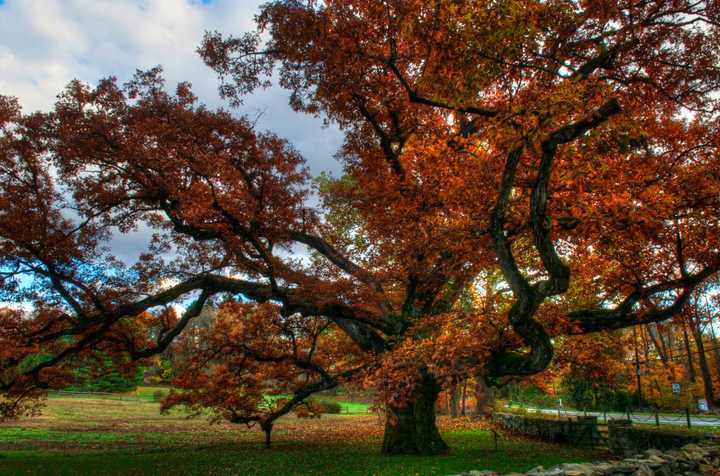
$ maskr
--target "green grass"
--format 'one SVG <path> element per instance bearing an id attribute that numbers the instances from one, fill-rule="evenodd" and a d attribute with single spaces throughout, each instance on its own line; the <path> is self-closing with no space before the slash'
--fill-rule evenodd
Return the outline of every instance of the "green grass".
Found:
<path id="1" fill-rule="evenodd" d="M 342 413 L 351 414 L 365 414 L 370 413 L 370 404 L 366 403 L 358 402 L 349 402 L 341 400 L 336 400 L 340 405 L 342 409 Z"/>
<path id="2" fill-rule="evenodd" d="M 430 475 L 455 473 L 471 469 L 491 469 L 501 471 L 525 470 L 540 464 L 548 466 L 568 461 L 578 461 L 583 459 L 579 453 L 525 441 L 503 441 L 499 451 L 495 452 L 488 434 L 480 431 L 446 433 L 447 442 L 453 447 L 452 455 L 433 457 L 383 457 L 378 455 L 378 441 L 348 444 L 337 442 L 283 443 L 268 451 L 257 442 L 240 445 L 223 445 L 215 447 L 131 451 L 121 450 L 86 451 L 73 454 L 63 454 L 58 451 L 16 451 L 4 452 L 4 458 L 0 460 L 0 470 L 3 474 L 56 475 L 106 474 L 111 475 L 127 474 L 142 475 L 165 474 L 192 475 L 231 475 L 235 474 L 250 475 Z"/>
<path id="3" fill-rule="evenodd" d="M 341 413 L 346 414 L 367 414 L 371 413 L 371 404 L 363 402 L 351 402 L 334 397 L 328 396 L 322 396 L 317 398 L 318 400 L 333 401 L 337 402 L 341 408 Z M 287 398 L 288 395 L 281 394 L 277 395 L 268 395 L 264 398 L 268 400 L 272 400 L 280 398 Z"/>
<path id="4" fill-rule="evenodd" d="M 720 433 L 720 426 L 693 426 L 689 428 L 684 424 L 663 424 L 658 427 L 655 423 L 633 422 L 633 426 L 639 426 L 643 428 L 651 428 L 661 430 L 669 430 L 683 432 L 703 434 L 711 433 L 716 434 Z"/>
<path id="5" fill-rule="evenodd" d="M 81 431 L 77 432 L 69 431 L 55 431 L 42 428 L 5 428 L 0 431 L 0 441 L 7 439 L 12 439 L 16 442 L 25 441 L 31 441 L 60 442 L 65 443 L 69 442 L 78 443 L 92 443 L 113 441 L 117 441 L 121 439 L 121 435 L 115 433 L 91 431 Z"/>
<path id="6" fill-rule="evenodd" d="M 155 401 L 155 392 L 160 392 L 164 397 L 171 389 L 164 386 L 142 386 L 131 392 L 110 394 L 106 393 L 78 392 L 69 392 L 59 391 L 50 393 L 48 398 L 66 398 L 70 397 L 81 398 L 88 398 L 106 400 L 135 401 L 150 402 Z"/>
<path id="7" fill-rule="evenodd" d="M 480 423 L 444 418 L 440 420 L 443 435 L 452 449 L 450 455 L 433 457 L 384 457 L 379 454 L 383 422 L 377 415 L 352 413 L 368 410 L 366 404 L 344 402 L 351 414 L 327 415 L 318 420 L 302 420 L 288 416 L 277 422 L 273 435 L 273 448 L 268 450 L 262 447 L 263 436 L 258 430 L 225 423 L 210 425 L 206 419 L 189 419 L 179 410 L 163 416 L 158 413 L 159 404 L 152 401 L 153 390 L 140 389 L 136 400 L 59 396 L 50 397 L 45 414 L 40 418 L 0 424 L 0 475 L 151 475 L 162 474 L 183 475 L 376 475 L 380 476 L 443 475 L 475 469 L 491 469 L 501 471 L 522 471 L 538 465 L 550 466 L 561 463 L 595 459 L 597 455 L 580 450 L 507 436 L 500 439 L 499 450 L 495 451 L 491 433 Z"/>

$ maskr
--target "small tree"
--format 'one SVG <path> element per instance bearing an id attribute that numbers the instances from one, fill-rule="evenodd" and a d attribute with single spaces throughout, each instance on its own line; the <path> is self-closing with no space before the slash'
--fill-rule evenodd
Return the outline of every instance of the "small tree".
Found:
<path id="1" fill-rule="evenodd" d="M 558 352 L 555 364 L 561 377 L 561 392 L 569 399 L 569 403 L 578 409 L 594 409 L 607 410 L 612 407 L 617 399 L 616 395 L 626 389 L 629 383 L 627 374 L 626 355 L 626 340 L 620 331 L 610 333 L 599 333 L 572 339 L 563 340 L 558 347 Z"/>
<path id="2" fill-rule="evenodd" d="M 216 320 L 209 326 L 185 333 L 174 349 L 183 354 L 185 363 L 173 383 L 181 390 L 171 392 L 161 406 L 165 412 L 174 406 L 183 405 L 199 416 L 210 408 L 214 421 L 225 420 L 250 426 L 259 425 L 265 434 L 265 445 L 270 447 L 273 424 L 280 417 L 294 411 L 299 416 L 308 418 L 319 417 L 324 410 L 322 405 L 308 398 L 315 393 L 334 388 L 360 368 L 362 353 L 356 348 L 356 356 L 348 352 L 347 337 L 329 321 L 321 318 L 309 319 L 298 316 L 282 317 L 277 306 L 271 304 L 255 305 L 227 302 L 221 307 Z"/>
<path id="3" fill-rule="evenodd" d="M 134 390 L 141 384 L 144 376 L 144 367 L 130 360 L 128 356 L 122 354 L 111 356 L 103 352 L 95 352 L 92 356 L 84 358 L 79 362 L 71 362 L 70 364 L 73 368 L 73 376 L 75 380 L 72 385 L 68 387 L 69 390 L 99 392 L 126 392 Z"/>

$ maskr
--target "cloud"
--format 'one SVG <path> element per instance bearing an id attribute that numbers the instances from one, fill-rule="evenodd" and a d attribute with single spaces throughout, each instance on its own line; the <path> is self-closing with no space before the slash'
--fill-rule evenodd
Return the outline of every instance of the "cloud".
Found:
<path id="1" fill-rule="evenodd" d="M 214 30 L 236 34 L 253 28 L 253 18 L 264 0 L 16 0 L 0 1 L 0 34 L 4 41 L 0 45 L 0 94 L 18 96 L 25 111 L 50 110 L 56 96 L 71 79 L 78 79 L 93 84 L 101 78 L 113 75 L 125 82 L 137 69 L 146 69 L 159 64 L 163 66 L 169 87 L 180 81 L 191 81 L 195 92 L 203 102 L 211 106 L 226 106 L 217 95 L 217 77 L 201 60 L 195 51 L 205 30 Z M 288 93 L 276 87 L 249 96 L 239 112 L 253 118 L 262 113 L 257 123 L 259 129 L 268 129 L 290 140 L 306 158 L 312 174 L 317 175 L 324 170 L 339 174 L 340 166 L 332 157 L 343 139 L 337 128 L 323 128 L 321 119 L 295 113 L 288 107 Z M 137 256 L 139 244 L 146 235 L 142 233 L 118 238 L 113 246 L 119 257 Z"/>
<path id="2" fill-rule="evenodd" d="M 253 17 L 264 0 L 244 0 L 240 2 L 227 0 L 122 0 L 7 0 L 0 8 L 0 33 L 4 41 L 0 46 L 0 93 L 19 97 L 25 110 L 49 110 L 59 92 L 69 81 L 76 78 L 91 83 L 112 74 L 122 80 L 128 79 L 137 68 L 144 69 L 161 64 L 170 87 L 180 81 L 190 81 L 201 100 L 212 106 L 226 105 L 217 96 L 217 77 L 203 63 L 195 51 L 205 30 L 217 30 L 227 33 L 239 33 L 253 28 Z M 295 113 L 287 106 L 288 96 L 285 91 L 275 87 L 250 96 L 240 111 L 253 118 L 262 112 L 258 125 L 288 138 L 306 155 L 313 174 L 328 170 L 337 172 L 341 169 L 332 157 L 341 140 L 341 133 L 335 128 L 323 129 L 321 119 Z"/>

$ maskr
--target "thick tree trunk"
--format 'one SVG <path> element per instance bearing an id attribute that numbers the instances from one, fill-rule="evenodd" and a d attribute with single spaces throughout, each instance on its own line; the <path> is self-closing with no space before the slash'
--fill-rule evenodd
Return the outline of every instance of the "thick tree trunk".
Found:
<path id="1" fill-rule="evenodd" d="M 416 390 L 411 401 L 405 407 L 394 407 L 388 406 L 388 412 L 382 449 L 382 453 L 386 455 L 396 455 L 400 454 L 413 455 L 434 455 L 447 453 L 449 449 L 441 437 L 436 425 L 435 404 L 441 388 L 434 378 L 427 373 L 423 372 L 423 378 Z"/>

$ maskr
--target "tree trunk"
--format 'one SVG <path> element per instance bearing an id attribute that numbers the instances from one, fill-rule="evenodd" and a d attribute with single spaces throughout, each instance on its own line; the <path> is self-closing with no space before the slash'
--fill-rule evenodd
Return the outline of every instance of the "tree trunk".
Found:
<path id="1" fill-rule="evenodd" d="M 711 334 L 712 342 L 712 352 L 714 359 L 716 372 L 719 378 L 720 376 L 720 343 L 717 338 L 715 332 L 714 327 L 714 323 L 711 321 L 709 326 Z"/>
<path id="2" fill-rule="evenodd" d="M 481 375 L 477 375 L 475 378 L 476 382 L 475 393 L 476 398 L 475 415 L 477 417 L 487 416 L 493 412 L 495 401 L 494 388 L 488 385 L 485 377 Z"/>
<path id="3" fill-rule="evenodd" d="M 683 339 L 685 347 L 687 360 L 687 367 L 689 375 L 690 381 L 695 384 L 696 379 L 696 375 L 694 363 L 692 357 L 692 351 L 687 331 L 687 321 L 683 315 L 682 325 L 683 335 Z"/>
<path id="4" fill-rule="evenodd" d="M 676 336 L 672 329 L 665 327 L 665 335 L 667 339 L 666 352 L 668 356 L 669 361 L 674 363 L 676 361 L 674 351 L 677 347 L 677 342 Z"/>
<path id="5" fill-rule="evenodd" d="M 457 381 L 453 381 L 450 391 L 449 400 L 449 413 L 452 418 L 457 418 L 459 415 L 459 411 L 460 395 Z"/>
<path id="6" fill-rule="evenodd" d="M 646 323 L 646 330 L 658 354 L 665 369 L 669 371 L 672 381 L 675 381 L 675 375 L 674 368 L 670 364 L 669 358 L 662 334 L 658 331 L 657 327 L 652 327 Z M 650 360 L 647 356 L 645 361 L 650 362 Z"/>
<path id="7" fill-rule="evenodd" d="M 641 339 L 643 343 L 643 347 L 644 359 L 645 365 L 648 366 L 650 362 L 649 346 L 649 341 L 646 328 L 641 327 L 640 330 Z"/>
<path id="8" fill-rule="evenodd" d="M 272 422 L 261 423 L 261 428 L 265 435 L 265 448 L 270 448 L 271 446 L 271 435 L 273 424 Z"/>
<path id="9" fill-rule="evenodd" d="M 640 365 L 638 349 L 637 334 L 637 325 L 633 329 L 633 337 L 635 360 L 635 367 L 637 391 L 637 407 L 641 407 L 643 403 L 642 383 Z"/>
<path id="10" fill-rule="evenodd" d="M 715 401 L 712 377 L 705 352 L 702 332 L 697 317 L 691 318 L 692 329 L 692 333 L 698 352 L 698 361 L 704 387 L 705 398 L 710 405 L 715 406 Z"/>
<path id="11" fill-rule="evenodd" d="M 412 400 L 403 407 L 388 406 L 387 411 L 388 412 L 382 448 L 383 455 L 434 455 L 447 453 L 449 449 L 441 437 L 436 425 L 435 404 L 441 388 L 435 379 L 428 373 L 423 371 L 421 381 L 414 392 Z"/>

